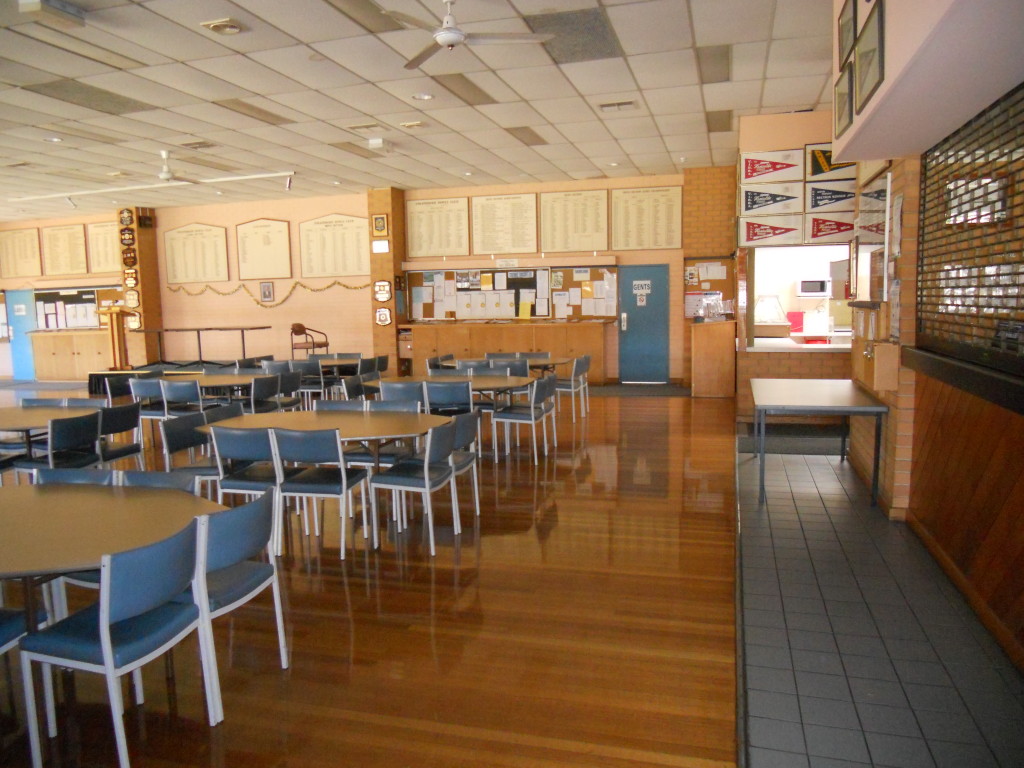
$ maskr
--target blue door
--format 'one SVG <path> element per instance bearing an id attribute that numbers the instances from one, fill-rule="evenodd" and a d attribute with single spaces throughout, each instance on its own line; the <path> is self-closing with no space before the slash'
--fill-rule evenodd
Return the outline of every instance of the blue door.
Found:
<path id="1" fill-rule="evenodd" d="M 35 379 L 34 358 L 29 331 L 37 330 L 35 298 L 33 290 L 8 290 L 6 294 L 7 313 L 11 336 L 11 348 L 13 375 L 14 380 L 31 380 Z"/>
<path id="2" fill-rule="evenodd" d="M 618 269 L 620 326 L 619 335 L 619 377 L 621 383 L 667 383 L 669 379 L 669 302 L 668 265 L 646 265 L 642 266 L 623 266 Z"/>

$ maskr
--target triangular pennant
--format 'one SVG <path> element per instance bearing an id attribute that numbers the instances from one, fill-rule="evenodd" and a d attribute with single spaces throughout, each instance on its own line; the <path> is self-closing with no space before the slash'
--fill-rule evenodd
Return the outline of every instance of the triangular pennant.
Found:
<path id="1" fill-rule="evenodd" d="M 812 239 L 821 238 L 836 235 L 853 230 L 854 225 L 851 223 L 815 217 L 812 219 L 811 232 Z"/>
<path id="2" fill-rule="evenodd" d="M 862 226 L 861 229 L 874 234 L 880 235 L 884 235 L 885 229 L 885 222 L 877 222 Z"/>
<path id="3" fill-rule="evenodd" d="M 791 168 L 796 167 L 796 163 L 789 163 L 764 159 L 748 158 L 744 162 L 744 179 L 748 179 L 757 177 Z"/>
<path id="4" fill-rule="evenodd" d="M 856 193 L 847 191 L 812 187 L 811 192 L 811 208 L 818 208 L 837 203 L 854 198 Z"/>
<path id="5" fill-rule="evenodd" d="M 746 238 L 748 241 L 761 240 L 785 234 L 796 230 L 796 227 L 782 227 L 756 222 L 746 221 Z"/>
<path id="6" fill-rule="evenodd" d="M 797 199 L 795 196 L 766 192 L 757 192 L 749 190 L 745 192 L 745 210 L 749 211 L 779 203 Z"/>
<path id="7" fill-rule="evenodd" d="M 848 167 L 854 166 L 855 162 L 850 162 L 832 163 L 832 150 L 813 150 L 811 153 L 811 177 L 826 174 L 838 169 Z"/>
<path id="8" fill-rule="evenodd" d="M 883 187 L 872 191 L 862 192 L 862 196 L 881 202 L 884 202 L 886 198 L 886 189 Z"/>

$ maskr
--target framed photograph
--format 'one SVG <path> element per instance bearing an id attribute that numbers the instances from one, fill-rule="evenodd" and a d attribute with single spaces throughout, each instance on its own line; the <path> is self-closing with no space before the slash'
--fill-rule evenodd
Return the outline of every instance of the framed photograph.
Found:
<path id="1" fill-rule="evenodd" d="M 259 286 L 261 303 L 272 303 L 274 300 L 274 283 L 269 281 L 265 282 L 260 282 Z"/>
<path id="2" fill-rule="evenodd" d="M 847 62 L 840 71 L 839 76 L 834 85 L 834 135 L 837 139 L 851 126 L 853 118 L 853 96 L 852 92 L 853 66 L 852 62 Z"/>
<path id="3" fill-rule="evenodd" d="M 869 285 L 869 300 L 875 302 L 882 302 L 887 300 L 887 287 L 888 277 L 885 247 L 872 250 L 870 254 Z"/>
<path id="4" fill-rule="evenodd" d="M 857 31 L 857 8 L 858 0 L 846 0 L 838 17 L 838 33 L 837 37 L 838 49 L 838 61 L 841 67 L 847 60 L 853 50 Z"/>
<path id="5" fill-rule="evenodd" d="M 388 218 L 386 214 L 377 214 L 371 216 L 372 232 L 372 237 L 386 237 L 389 235 L 388 224 Z"/>
<path id="6" fill-rule="evenodd" d="M 884 79 L 883 13 L 882 0 L 875 0 L 874 5 L 857 38 L 854 47 L 854 66 L 855 96 L 854 101 L 856 113 L 860 113 Z"/>
<path id="7" fill-rule="evenodd" d="M 848 283 L 847 298 L 852 301 L 856 301 L 857 297 L 858 255 L 859 241 L 856 236 L 849 242 Z"/>

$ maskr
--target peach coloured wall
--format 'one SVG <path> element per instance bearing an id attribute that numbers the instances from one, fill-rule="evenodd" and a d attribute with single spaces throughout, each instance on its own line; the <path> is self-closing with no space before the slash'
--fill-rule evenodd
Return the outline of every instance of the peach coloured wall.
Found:
<path id="1" fill-rule="evenodd" d="M 801 148 L 806 144 L 828 142 L 832 141 L 832 110 L 819 111 L 766 115 L 744 116 L 740 118 L 738 144 L 739 152 L 769 151 Z"/>
<path id="2" fill-rule="evenodd" d="M 271 354 L 284 360 L 291 356 L 289 327 L 296 321 L 328 333 L 332 351 L 372 351 L 369 274 L 334 278 L 303 278 L 300 263 L 299 223 L 334 213 L 366 218 L 367 204 L 364 194 L 326 197 L 285 199 L 195 207 L 161 208 L 157 210 L 158 254 L 161 272 L 162 300 L 164 327 L 271 325 L 270 329 L 247 333 L 246 348 L 247 355 Z M 230 281 L 208 284 L 166 285 L 164 235 L 168 230 L 195 223 L 226 227 Z M 285 220 L 290 224 L 292 278 L 273 280 L 275 303 L 267 305 L 257 301 L 260 281 L 238 281 L 236 225 L 262 218 Z M 239 333 L 209 332 L 202 336 L 204 358 L 229 361 L 241 356 Z M 175 333 L 165 335 L 166 356 L 172 359 L 190 359 L 196 356 L 195 334 Z M 217 295 L 235 290 L 230 296 Z"/>

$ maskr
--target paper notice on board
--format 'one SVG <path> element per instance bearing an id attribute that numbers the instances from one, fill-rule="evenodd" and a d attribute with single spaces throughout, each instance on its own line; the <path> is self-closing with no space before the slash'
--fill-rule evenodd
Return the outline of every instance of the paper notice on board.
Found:
<path id="1" fill-rule="evenodd" d="M 423 304 L 415 302 L 412 305 L 412 320 L 422 320 L 424 315 L 423 310 Z"/>
<path id="2" fill-rule="evenodd" d="M 506 290 L 501 292 L 501 310 L 500 317 L 504 319 L 513 319 L 516 315 L 515 292 Z"/>
<path id="3" fill-rule="evenodd" d="M 592 282 L 593 298 L 603 300 L 606 295 L 606 287 L 605 283 L 602 279 L 601 281 Z"/>
<path id="4" fill-rule="evenodd" d="M 597 314 L 596 310 L 595 299 L 591 298 L 583 298 L 581 302 L 581 313 L 585 316 L 594 316 Z"/>
<path id="5" fill-rule="evenodd" d="M 549 315 L 549 303 L 548 299 L 538 299 L 536 303 L 536 315 L 545 317 Z"/>
<path id="6" fill-rule="evenodd" d="M 489 291 L 493 290 L 494 285 L 493 274 L 491 273 L 481 273 L 481 290 L 485 291 Z"/>
<path id="7" fill-rule="evenodd" d="M 531 313 L 532 304 L 528 302 L 521 301 L 519 305 L 519 309 L 518 314 L 519 319 L 530 319 Z"/>
<path id="8" fill-rule="evenodd" d="M 569 313 L 569 296 L 567 291 L 557 291 L 552 294 L 553 314 L 556 319 L 563 319 L 567 317 Z"/>
<path id="9" fill-rule="evenodd" d="M 502 303 L 503 292 L 495 291 L 491 290 L 486 293 L 486 305 L 487 303 L 486 316 L 489 319 L 496 319 L 501 317 L 502 309 L 501 305 Z"/>
<path id="10" fill-rule="evenodd" d="M 507 289 L 507 274 L 504 272 L 496 272 L 493 276 L 493 284 L 494 290 L 503 291 Z"/>
<path id="11" fill-rule="evenodd" d="M 589 281 L 591 278 L 590 268 L 573 268 L 573 278 L 575 282 Z"/>
<path id="12" fill-rule="evenodd" d="M 465 291 L 456 293 L 456 319 L 470 319 L 472 310 L 472 301 L 469 292 Z"/>
<path id="13" fill-rule="evenodd" d="M 582 299 L 582 290 L 578 287 L 571 287 L 568 292 L 569 296 L 569 304 L 573 306 L 580 306 Z"/>
<path id="14" fill-rule="evenodd" d="M 436 281 L 433 285 L 432 293 L 434 302 L 442 302 L 445 294 L 445 289 L 443 281 Z"/>
<path id="15" fill-rule="evenodd" d="M 521 303 L 524 302 L 532 304 L 537 300 L 537 291 L 533 289 L 521 289 L 519 293 L 519 298 Z"/>
<path id="16" fill-rule="evenodd" d="M 613 317 L 617 314 L 616 299 L 614 294 L 610 294 L 605 297 L 604 304 L 603 315 L 606 316 Z"/>
<path id="17" fill-rule="evenodd" d="M 536 295 L 538 299 L 549 299 L 549 271 L 541 269 L 536 272 Z"/>

